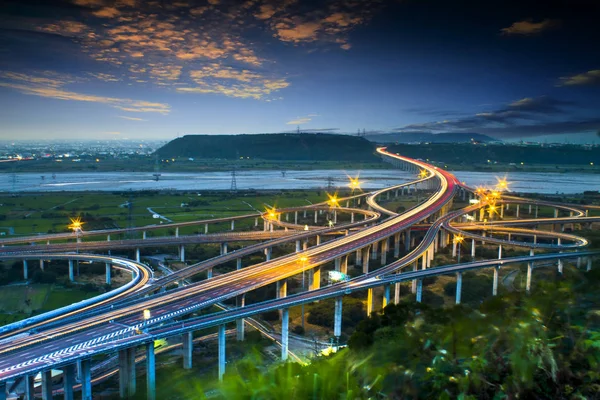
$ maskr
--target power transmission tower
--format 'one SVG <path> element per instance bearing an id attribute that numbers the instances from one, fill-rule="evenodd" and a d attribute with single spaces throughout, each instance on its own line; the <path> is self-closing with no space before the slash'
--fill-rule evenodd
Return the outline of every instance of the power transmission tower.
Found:
<path id="1" fill-rule="evenodd" d="M 236 172 L 236 171 L 235 166 L 231 172 L 231 184 L 230 191 L 233 192 L 237 192 Z"/>
<path id="2" fill-rule="evenodd" d="M 327 191 L 330 193 L 332 193 L 334 187 L 333 184 L 334 180 L 332 176 L 329 176 L 327 179 Z"/>
<path id="3" fill-rule="evenodd" d="M 155 160 L 154 173 L 153 175 L 155 179 L 155 181 L 159 181 L 161 174 L 160 175 L 159 168 L 160 168 L 159 163 L 158 154 L 155 155 Z"/>

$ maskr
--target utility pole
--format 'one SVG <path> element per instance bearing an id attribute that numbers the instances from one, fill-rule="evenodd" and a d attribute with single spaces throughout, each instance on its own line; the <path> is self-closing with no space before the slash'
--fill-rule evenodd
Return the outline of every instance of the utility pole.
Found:
<path id="1" fill-rule="evenodd" d="M 237 192 L 237 188 L 236 173 L 236 168 L 234 164 L 233 170 L 231 172 L 231 184 L 230 191 L 233 192 Z"/>

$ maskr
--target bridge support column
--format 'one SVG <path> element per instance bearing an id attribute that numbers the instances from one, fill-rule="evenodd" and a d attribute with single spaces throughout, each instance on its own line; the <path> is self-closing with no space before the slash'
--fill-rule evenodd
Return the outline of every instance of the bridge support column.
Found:
<path id="1" fill-rule="evenodd" d="M 472 239 L 471 246 L 471 257 L 474 258 L 475 258 L 476 246 L 476 244 L 475 239 Z"/>
<path id="2" fill-rule="evenodd" d="M 39 265 L 41 270 L 44 271 L 45 267 L 44 264 L 44 260 L 40 259 L 39 261 Z"/>
<path id="3" fill-rule="evenodd" d="M 362 249 L 362 261 L 363 273 L 365 274 L 369 272 L 369 258 L 370 246 L 368 246 Z"/>
<path id="4" fill-rule="evenodd" d="M 49 371 L 42 371 L 41 374 L 41 389 L 42 399 L 45 400 L 52 400 L 53 396 L 52 395 L 52 379 L 51 370 L 47 370 Z M 6 390 L 4 390 L 5 395 L 6 397 Z"/>
<path id="5" fill-rule="evenodd" d="M 417 279 L 416 292 L 416 301 L 419 303 L 421 303 L 422 299 L 422 279 Z"/>
<path id="6" fill-rule="evenodd" d="M 353 213 L 351 213 L 351 221 L 349 222 L 354 223 L 355 221 L 355 214 Z"/>
<path id="7" fill-rule="evenodd" d="M 531 285 L 533 266 L 533 262 L 528 262 L 527 267 L 527 273 L 526 288 L 526 292 L 529 293 L 530 293 L 531 289 Z"/>
<path id="8" fill-rule="evenodd" d="M 314 215 L 314 223 L 316 226 L 318 217 L 318 212 L 315 208 Z"/>
<path id="9" fill-rule="evenodd" d="M 297 226 L 298 222 L 298 211 L 295 211 L 294 216 L 294 224 L 296 224 Z"/>
<path id="10" fill-rule="evenodd" d="M 235 220 L 232 220 L 231 223 L 231 231 L 234 231 L 235 229 Z"/>
<path id="11" fill-rule="evenodd" d="M 240 318 L 236 320 L 236 340 L 239 341 L 244 341 L 245 337 L 245 320 L 244 318 Z M 236 304 L 238 308 L 243 308 L 245 305 L 245 294 L 236 297 Z"/>
<path id="12" fill-rule="evenodd" d="M 374 306 L 373 289 L 374 288 L 369 288 L 367 292 L 367 316 L 369 316 L 372 314 Z"/>
<path id="13" fill-rule="evenodd" d="M 558 264 L 557 262 L 558 270 L 559 274 L 563 274 L 563 263 L 562 259 L 558 259 Z"/>
<path id="14" fill-rule="evenodd" d="M 516 217 L 518 220 L 519 216 L 520 206 L 518 203 L 516 206 Z"/>
<path id="15" fill-rule="evenodd" d="M 225 373 L 226 355 L 226 347 L 225 324 L 219 325 L 218 330 L 218 378 L 221 382 Z"/>
<path id="16" fill-rule="evenodd" d="M 136 387 L 135 360 L 135 348 L 127 348 L 129 349 L 119 350 L 119 387 L 120 397 L 123 398 L 131 397 L 135 395 Z M 83 369 L 83 361 L 82 363 L 82 371 Z"/>
<path id="17" fill-rule="evenodd" d="M 69 279 L 72 283 L 74 280 L 74 264 L 73 260 L 69 260 L 68 264 L 69 270 Z"/>
<path id="18" fill-rule="evenodd" d="M 492 292 L 493 296 L 496 296 L 498 293 L 499 272 L 499 268 L 497 265 L 493 270 L 493 288 Z"/>
<path id="19" fill-rule="evenodd" d="M 341 257 L 340 273 L 347 274 L 348 270 L 348 263 L 349 255 L 345 255 Z"/>
<path id="20" fill-rule="evenodd" d="M 193 362 L 193 332 L 188 332 L 183 334 L 182 333 L 182 338 L 183 360 L 183 369 L 191 369 Z"/>
<path id="21" fill-rule="evenodd" d="M 405 232 L 404 245 L 405 243 L 405 250 L 407 253 L 410 249 L 411 241 L 411 230 L 409 229 L 408 228 Z"/>
<path id="22" fill-rule="evenodd" d="M 185 247 L 182 245 L 180 245 L 179 248 L 180 261 L 183 262 L 185 262 Z"/>
<path id="23" fill-rule="evenodd" d="M 554 218 L 558 218 L 558 209 L 555 208 L 554 211 Z"/>
<path id="24" fill-rule="evenodd" d="M 456 304 L 460 304 L 461 302 L 462 282 L 462 274 L 461 272 L 457 272 L 456 277 L 457 275 L 456 288 L 456 296 L 455 300 Z"/>
<path id="25" fill-rule="evenodd" d="M 28 267 L 27 260 L 23 260 L 23 276 L 24 280 L 28 280 Z"/>
<path id="26" fill-rule="evenodd" d="M 0 400 L 6 400 L 7 398 L 7 389 L 6 384 L 7 383 L 4 382 L 0 383 Z"/>
<path id="27" fill-rule="evenodd" d="M 228 246 L 227 242 L 223 242 L 220 247 L 220 254 L 222 255 L 226 255 L 228 252 Z"/>
<path id="28" fill-rule="evenodd" d="M 35 376 L 33 375 L 28 375 L 24 377 L 25 392 L 24 390 L 24 400 L 35 400 L 35 389 L 34 384 Z M 0 388 L 0 395 L 2 394 L 2 390 Z"/>
<path id="29" fill-rule="evenodd" d="M 341 257 L 339 257 L 334 260 L 334 267 L 335 271 L 341 272 L 341 264 L 342 260 Z"/>
<path id="30" fill-rule="evenodd" d="M 384 308 L 388 305 L 390 304 L 391 294 L 391 285 L 385 285 L 384 288 L 384 293 L 382 305 L 382 308 Z"/>
<path id="31" fill-rule="evenodd" d="M 91 372 L 91 362 L 88 358 L 87 360 L 81 360 L 80 376 L 81 384 L 82 400 L 92 400 L 92 395 Z"/>
<path id="32" fill-rule="evenodd" d="M 591 271 L 592 267 L 592 257 L 587 256 L 589 257 L 587 257 L 586 267 L 586 271 Z"/>
<path id="33" fill-rule="evenodd" d="M 499 245 L 498 250 L 498 259 L 501 259 L 502 257 L 502 245 Z"/>
<path id="34" fill-rule="evenodd" d="M 357 266 L 361 266 L 362 264 L 362 251 L 361 249 L 357 249 L 355 253 L 355 265 Z"/>
<path id="35" fill-rule="evenodd" d="M 111 265 L 110 263 L 106 263 L 105 266 L 105 283 L 108 285 L 112 284 L 111 283 Z"/>
<path id="36" fill-rule="evenodd" d="M 320 288 L 321 274 L 321 266 L 317 266 L 309 270 L 308 276 L 309 284 L 309 290 L 315 290 Z"/>
<path id="37" fill-rule="evenodd" d="M 378 257 L 378 248 L 379 244 L 378 242 L 374 242 L 372 245 L 371 252 L 371 258 L 372 260 L 376 260 Z"/>
<path id="38" fill-rule="evenodd" d="M 205 226 L 204 233 L 207 234 L 208 234 L 208 223 L 206 223 Z"/>
<path id="39" fill-rule="evenodd" d="M 178 238 L 179 236 L 179 229 L 180 228 L 176 227 L 175 232 L 175 237 Z"/>
<path id="40" fill-rule="evenodd" d="M 500 218 L 504 218 L 504 207 L 500 207 Z M 490 221 L 492 218 L 492 214 L 490 214 Z M 508 204 L 507 205 L 508 207 Z"/>
<path id="41" fill-rule="evenodd" d="M 305 241 L 304 239 L 303 246 L 303 251 L 306 251 L 308 247 L 308 239 L 306 239 Z"/>
<path id="42" fill-rule="evenodd" d="M 135 253 L 136 261 L 139 263 L 141 259 L 140 254 L 140 249 L 138 248 L 136 248 Z"/>
<path id="43" fill-rule="evenodd" d="M 146 384 L 147 400 L 156 400 L 156 383 L 155 360 L 155 356 L 154 341 L 145 344 L 146 364 Z"/>
<path id="44" fill-rule="evenodd" d="M 394 304 L 398 305 L 400 302 L 400 292 L 401 284 L 402 283 L 398 282 L 394 284 Z"/>
<path id="45" fill-rule="evenodd" d="M 341 296 L 335 298 L 334 309 L 334 335 L 337 339 L 341 336 L 342 322 L 342 317 L 343 297 Z"/>
<path id="46" fill-rule="evenodd" d="M 388 242 L 388 238 L 385 238 L 385 239 L 381 241 L 381 266 L 386 265 L 387 261 Z"/>
<path id="47" fill-rule="evenodd" d="M 296 243 L 296 251 L 295 249 L 296 253 L 302 252 L 301 251 L 301 242 L 300 240 L 296 240 L 295 245 Z"/>
<path id="48" fill-rule="evenodd" d="M 286 308 L 280 311 L 282 315 L 281 342 L 282 345 L 281 348 L 282 353 L 281 354 L 282 361 L 286 361 L 288 357 L 289 339 L 289 310 L 290 309 Z"/>
<path id="49" fill-rule="evenodd" d="M 242 259 L 241 257 L 236 259 L 236 269 L 238 270 L 242 269 Z"/>
<path id="50" fill-rule="evenodd" d="M 455 258 L 457 255 L 457 244 L 456 240 L 453 240 L 452 245 L 452 258 Z"/>
<path id="51" fill-rule="evenodd" d="M 73 400 L 74 398 L 73 391 L 73 387 L 75 383 L 75 364 L 71 364 L 63 367 L 63 382 L 64 400 Z"/>
<path id="52" fill-rule="evenodd" d="M 316 246 L 319 246 L 321 243 L 321 235 L 316 235 Z"/>
<path id="53" fill-rule="evenodd" d="M 400 234 L 399 232 L 394 235 L 394 258 L 399 258 L 400 246 Z"/>
<path id="54" fill-rule="evenodd" d="M 270 247 L 264 250 L 265 251 L 266 261 L 270 261 L 271 260 L 272 252 L 272 248 Z"/>
<path id="55" fill-rule="evenodd" d="M 211 279 L 213 276 L 213 268 L 208 268 L 207 271 L 207 279 Z"/>
<path id="56" fill-rule="evenodd" d="M 287 296 L 287 281 L 288 280 L 285 279 L 278 281 L 276 283 L 276 298 L 283 298 Z M 281 320 L 283 317 L 282 310 L 279 310 L 279 315 Z"/>

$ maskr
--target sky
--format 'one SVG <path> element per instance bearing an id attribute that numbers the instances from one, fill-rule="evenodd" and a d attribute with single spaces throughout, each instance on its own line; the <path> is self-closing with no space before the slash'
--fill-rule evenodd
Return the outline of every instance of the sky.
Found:
<path id="1" fill-rule="evenodd" d="M 482 133 L 502 140 L 540 140 L 554 137 L 574 141 L 600 137 L 600 2 L 596 0 L 534 1 L 370 0 L 236 0 L 1 0 L 0 5 L 0 140 L 79 139 L 170 139 L 187 134 L 279 133 L 288 131 L 351 133 L 433 132 Z"/>

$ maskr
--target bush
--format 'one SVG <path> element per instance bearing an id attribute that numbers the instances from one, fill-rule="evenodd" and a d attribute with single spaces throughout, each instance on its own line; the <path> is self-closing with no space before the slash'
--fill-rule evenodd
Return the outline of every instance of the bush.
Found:
<path id="1" fill-rule="evenodd" d="M 299 335 L 303 335 L 305 333 L 305 329 L 300 325 L 297 325 L 293 327 L 292 332 L 295 334 Z"/>
<path id="2" fill-rule="evenodd" d="M 32 277 L 32 281 L 36 283 L 55 283 L 57 280 L 57 274 L 51 271 L 46 271 L 38 270 L 33 273 Z"/>

